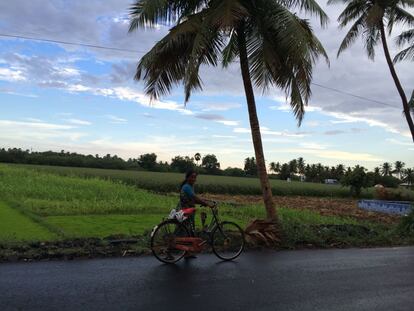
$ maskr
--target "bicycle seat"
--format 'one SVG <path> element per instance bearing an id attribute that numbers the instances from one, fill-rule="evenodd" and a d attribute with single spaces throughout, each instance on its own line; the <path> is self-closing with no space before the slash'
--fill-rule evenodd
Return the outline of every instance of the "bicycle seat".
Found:
<path id="1" fill-rule="evenodd" d="M 184 208 L 186 209 L 182 209 L 182 210 L 184 214 L 184 216 L 188 216 L 194 214 L 196 210 L 196 208 Z"/>

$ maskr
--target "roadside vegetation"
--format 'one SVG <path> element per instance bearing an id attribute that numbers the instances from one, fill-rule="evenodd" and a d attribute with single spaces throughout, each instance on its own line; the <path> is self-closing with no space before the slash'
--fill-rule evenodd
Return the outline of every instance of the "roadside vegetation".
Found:
<path id="1" fill-rule="evenodd" d="M 183 175 L 179 173 L 170 173 L 100 169 L 35 165 L 15 165 L 18 167 L 35 169 L 35 170 L 68 176 L 77 176 L 87 178 L 97 178 L 119 182 L 139 188 L 153 191 L 159 193 L 176 193 L 178 190 L 178 185 L 182 181 Z M 228 176 L 200 175 L 196 186 L 196 193 L 203 193 L 237 195 L 261 195 L 261 191 L 259 181 L 255 178 L 232 177 Z M 348 186 L 337 185 L 330 185 L 319 183 L 306 183 L 295 181 L 288 182 L 271 178 L 270 182 L 273 194 L 277 196 L 302 196 L 344 198 L 351 197 L 353 193 Z M 414 191 L 406 189 L 387 189 L 379 192 L 372 187 L 368 187 L 366 182 L 367 178 L 364 177 L 364 188 L 360 188 L 359 197 L 368 199 L 377 198 L 382 199 L 414 201 Z"/>
<path id="2" fill-rule="evenodd" d="M 31 168 L 36 170 L 69 176 L 76 176 L 90 178 L 100 178 L 115 181 L 119 181 L 128 185 L 133 185 L 139 188 L 162 193 L 178 192 L 178 186 L 183 178 L 183 174 L 179 173 L 167 173 L 140 171 L 132 171 L 101 169 L 50 166 L 36 165 L 17 165 L 17 167 L 27 168 Z M 208 193 L 238 195 L 261 195 L 261 191 L 260 184 L 257 178 L 231 177 L 227 176 L 199 175 L 196 187 L 196 193 Z M 318 183 L 304 183 L 297 181 L 288 182 L 274 179 L 270 181 L 272 188 L 273 195 L 285 195 L 290 196 L 295 195 L 321 197 L 349 197 L 350 193 L 349 188 L 338 185 L 329 185 Z M 374 188 L 362 189 L 361 196 L 365 198 L 374 198 Z"/>
<path id="3" fill-rule="evenodd" d="M 0 165 L 0 256 L 1 260 L 28 258 L 39 258 L 84 256 L 123 255 L 127 249 L 134 254 L 148 251 L 147 246 L 147 237 L 152 227 L 161 221 L 177 203 L 178 197 L 173 194 L 158 194 L 124 184 L 120 182 L 91 177 L 64 176 L 53 173 L 8 165 Z M 411 235 L 399 236 L 398 222 L 387 223 L 358 219 L 349 215 L 324 215 L 314 210 L 290 208 L 279 206 L 281 224 L 283 232 L 279 247 L 284 248 L 313 247 L 330 247 L 396 245 L 414 243 Z M 265 217 L 265 211 L 260 203 L 252 203 L 222 202 L 220 206 L 220 214 L 223 219 L 235 221 L 244 227 L 253 219 Z M 136 238 L 137 243 L 119 246 L 114 250 L 112 240 Z"/>

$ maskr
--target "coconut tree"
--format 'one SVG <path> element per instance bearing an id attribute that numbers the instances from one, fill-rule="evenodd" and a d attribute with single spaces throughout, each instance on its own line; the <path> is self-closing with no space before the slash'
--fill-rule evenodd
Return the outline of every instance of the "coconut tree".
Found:
<path id="1" fill-rule="evenodd" d="M 338 164 L 336 167 L 336 168 L 335 172 L 338 180 L 342 178 L 344 174 L 345 170 L 345 165 L 341 164 Z"/>
<path id="2" fill-rule="evenodd" d="M 278 173 L 280 172 L 281 166 L 279 162 L 271 162 L 269 166 L 270 171 L 271 171 L 277 174 Z"/>
<path id="3" fill-rule="evenodd" d="M 389 69 L 397 89 L 402 101 L 403 110 L 414 142 L 414 124 L 410 111 L 409 102 L 395 70 L 393 62 L 391 58 L 387 42 L 386 29 L 390 35 L 394 26 L 399 23 L 401 24 L 414 25 L 414 16 L 404 9 L 414 7 L 414 0 L 408 0 L 329 0 L 327 4 L 338 3 L 345 3 L 347 6 L 340 15 L 338 19 L 341 28 L 345 27 L 350 23 L 354 23 L 342 42 L 338 51 L 338 56 L 354 42 L 358 35 L 363 36 L 366 50 L 369 58 L 374 60 L 375 52 L 375 46 L 381 42 Z"/>
<path id="4" fill-rule="evenodd" d="M 198 153 L 195 153 L 194 158 L 196 161 L 198 167 L 198 162 L 199 162 L 201 158 L 201 154 L 197 152 Z"/>
<path id="5" fill-rule="evenodd" d="M 414 184 L 414 169 L 408 168 L 404 170 L 403 175 L 404 173 L 403 181 L 407 183 L 410 186 Z"/>
<path id="6" fill-rule="evenodd" d="M 275 87 L 285 90 L 290 100 L 290 104 L 300 125 L 305 112 L 304 108 L 311 94 L 312 68 L 319 55 L 328 58 L 322 46 L 315 36 L 307 20 L 299 18 L 292 10 L 296 8 L 304 10 L 318 17 L 322 25 L 327 23 L 327 17 L 315 0 L 156 0 L 136 0 L 130 9 L 130 31 L 144 27 L 153 27 L 160 24 L 172 25 L 168 34 L 157 43 L 139 62 L 135 76 L 137 80 L 144 79 L 146 86 L 146 92 L 152 100 L 169 93 L 176 84 L 183 83 L 187 103 L 192 92 L 203 88 L 199 72 L 200 67 L 205 65 L 218 66 L 220 61 L 225 68 L 238 59 L 246 97 L 255 156 L 268 220 L 277 220 L 277 215 L 273 203 L 271 189 L 266 170 L 259 124 L 256 108 L 253 85 L 263 91 Z"/>
<path id="7" fill-rule="evenodd" d="M 401 175 L 402 171 L 405 166 L 405 163 L 401 161 L 396 161 L 394 164 L 394 172 L 398 174 L 398 178 L 401 179 Z"/>
<path id="8" fill-rule="evenodd" d="M 409 30 L 408 30 L 401 33 L 397 38 L 396 42 L 398 46 L 403 46 L 407 44 L 409 45 L 408 47 L 404 49 L 400 52 L 394 57 L 394 63 L 404 60 L 410 60 L 414 61 L 414 28 Z"/>
<path id="9" fill-rule="evenodd" d="M 289 169 L 291 174 L 294 175 L 296 174 L 298 170 L 298 166 L 297 161 L 296 159 L 291 159 L 293 160 L 289 161 L 288 166 L 289 164 Z"/>
<path id="10" fill-rule="evenodd" d="M 305 172 L 305 162 L 303 158 L 304 157 L 299 157 L 297 160 L 297 165 L 298 171 L 301 176 L 303 176 Z"/>
<path id="11" fill-rule="evenodd" d="M 382 171 L 383 176 L 390 176 L 392 171 L 392 165 L 388 162 L 386 162 L 382 164 L 381 173 Z"/>

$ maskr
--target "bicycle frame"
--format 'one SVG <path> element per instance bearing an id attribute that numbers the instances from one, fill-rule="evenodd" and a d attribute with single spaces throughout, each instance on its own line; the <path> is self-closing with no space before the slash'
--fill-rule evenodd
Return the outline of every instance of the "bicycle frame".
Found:
<path id="1" fill-rule="evenodd" d="M 211 244 L 211 238 L 212 240 L 211 234 L 218 226 L 220 230 L 220 221 L 218 217 L 218 211 L 216 207 L 212 208 L 212 213 L 213 217 L 210 223 L 207 227 L 207 229 L 203 228 L 202 232 L 208 234 L 208 240 L 203 239 L 195 236 L 196 232 L 194 227 L 192 223 L 188 225 L 184 223 L 182 224 L 188 228 L 193 236 L 191 237 L 184 237 L 180 238 L 178 237 L 174 239 L 175 244 L 174 248 L 181 250 L 189 252 L 195 252 L 197 253 L 202 251 L 204 247 L 207 243 Z"/>

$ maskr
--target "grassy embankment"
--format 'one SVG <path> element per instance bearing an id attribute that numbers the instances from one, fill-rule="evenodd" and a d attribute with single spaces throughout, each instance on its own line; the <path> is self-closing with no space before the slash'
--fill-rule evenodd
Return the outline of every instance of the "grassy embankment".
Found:
<path id="1" fill-rule="evenodd" d="M 0 164 L 0 254 L 12 249 L 16 255 L 16 245 L 25 245 L 32 244 L 37 247 L 36 241 L 66 241 L 75 239 L 100 238 L 111 236 L 146 236 L 150 229 L 169 213 L 176 204 L 178 196 L 157 194 L 118 182 L 104 180 L 97 178 L 83 178 L 75 176 L 63 176 L 41 171 Z M 345 217 L 322 216 L 314 211 L 290 209 L 279 207 L 279 213 L 284 235 L 281 247 L 292 248 L 309 244 L 320 247 L 337 246 L 389 245 L 410 243 L 410 241 L 398 236 L 393 225 L 387 225 L 371 222 L 363 222 Z M 220 210 L 223 219 L 235 221 L 244 226 L 253 218 L 264 217 L 264 208 L 260 205 L 233 206 L 222 204 Z M 144 237 L 138 247 L 145 248 L 147 241 Z M 23 248 L 25 253 L 28 248 Z"/>

